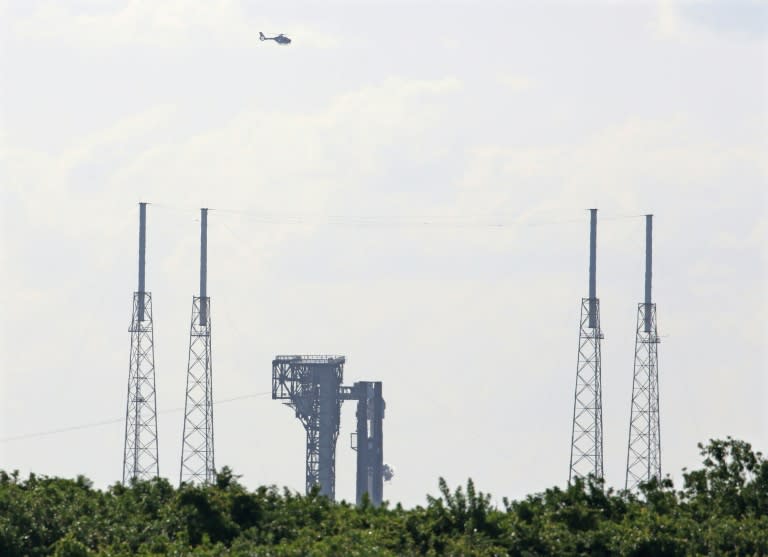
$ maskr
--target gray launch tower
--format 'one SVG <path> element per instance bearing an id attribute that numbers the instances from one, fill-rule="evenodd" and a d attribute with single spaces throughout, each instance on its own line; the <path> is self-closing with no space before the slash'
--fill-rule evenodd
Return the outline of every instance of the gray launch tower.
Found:
<path id="1" fill-rule="evenodd" d="M 646 215 L 646 249 L 645 292 L 644 303 L 638 303 L 635 347 L 634 370 L 625 489 L 636 489 L 640 483 L 649 481 L 654 477 L 661 479 L 661 458 L 658 373 L 658 349 L 659 339 L 657 333 L 656 304 L 652 302 L 651 290 L 652 276 L 652 215 Z"/>
<path id="2" fill-rule="evenodd" d="M 139 254 L 138 291 L 134 293 L 132 318 L 129 330 L 131 334 L 125 428 L 123 468 L 122 482 L 128 485 L 133 479 L 144 480 L 153 478 L 159 475 L 155 381 L 152 301 L 151 293 L 145 290 L 146 214 L 146 203 L 140 203 Z"/>
<path id="3" fill-rule="evenodd" d="M 575 477 L 583 477 L 592 474 L 599 479 L 603 479 L 603 437 L 601 375 L 601 342 L 603 335 L 600 328 L 599 301 L 596 292 L 596 243 L 597 209 L 590 209 L 590 253 L 589 276 L 589 298 L 582 298 L 577 364 L 569 476 L 569 482 Z"/>
<path id="4" fill-rule="evenodd" d="M 272 399 L 287 400 L 306 430 L 306 489 L 308 493 L 315 485 L 320 485 L 320 493 L 333 500 L 335 495 L 335 451 L 340 425 L 340 412 L 342 400 L 340 394 L 345 360 L 344 356 L 277 356 L 272 364 Z"/>
<path id="5" fill-rule="evenodd" d="M 211 330 L 210 299 L 207 295 L 207 217 L 208 209 L 202 208 L 201 213 L 200 289 L 199 296 L 193 296 L 186 391 L 180 474 L 180 482 L 204 484 L 212 483 L 215 479 L 213 412 Z"/>
<path id="6" fill-rule="evenodd" d="M 352 386 L 342 386 L 345 356 L 294 356 L 277 356 L 272 363 L 272 399 L 286 400 L 306 429 L 306 493 L 310 492 L 317 484 L 320 488 L 320 493 L 333 500 L 335 496 L 335 449 L 340 427 L 341 404 L 345 400 L 357 400 L 357 425 L 353 440 L 353 448 L 357 451 L 356 502 L 361 505 L 365 492 L 369 494 L 369 499 L 374 506 L 379 506 L 383 499 L 383 483 L 385 476 L 391 477 L 391 471 L 383 464 L 383 423 L 385 403 L 382 397 L 382 382 L 357 382 Z"/>

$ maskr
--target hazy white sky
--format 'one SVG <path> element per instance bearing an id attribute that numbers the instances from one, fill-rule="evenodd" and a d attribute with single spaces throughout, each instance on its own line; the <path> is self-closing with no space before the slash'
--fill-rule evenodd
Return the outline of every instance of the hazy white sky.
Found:
<path id="1" fill-rule="evenodd" d="M 768 251 L 768 9 L 765 2 L 268 2 L 148 1 L 0 2 L 0 222 L 0 284 L 4 293 L 0 374 L 0 468 L 67 476 L 83 473 L 103 486 L 121 479 L 123 426 L 120 422 L 60 434 L 9 441 L 8 437 L 120 418 L 125 410 L 131 300 L 136 285 L 138 201 L 148 200 L 148 285 L 154 299 L 161 474 L 178 478 L 183 403 L 191 297 L 197 291 L 198 207 L 209 206 L 209 277 L 214 333 L 214 391 L 217 399 L 270 391 L 270 362 L 277 353 L 326 353 L 347 355 L 346 382 L 381 379 L 386 400 L 385 459 L 397 472 L 384 497 L 409 504 L 420 503 L 442 474 L 453 485 L 471 476 L 482 490 L 513 497 L 567 482 L 580 298 L 587 292 L 588 207 L 598 207 L 598 291 L 602 308 L 605 462 L 608 484 L 624 486 L 636 304 L 642 299 L 644 230 L 642 213 L 655 213 L 654 295 L 659 315 L 663 469 L 674 476 L 699 462 L 696 442 L 731 434 L 768 450 Z M 290 410 L 264 396 L 216 406 L 216 464 L 232 466 L 250 487 L 266 483 L 303 489 L 304 431 Z M 354 499 L 353 406 L 346 405 L 337 451 L 337 497 Z M 295 42 L 286 47 L 258 40 L 258 31 L 287 33 Z"/>

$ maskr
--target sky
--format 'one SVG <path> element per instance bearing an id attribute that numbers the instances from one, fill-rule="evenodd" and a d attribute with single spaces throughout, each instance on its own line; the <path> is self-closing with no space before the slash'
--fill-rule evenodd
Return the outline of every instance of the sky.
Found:
<path id="1" fill-rule="evenodd" d="M 426 1 L 295 2 L 136 0 L 130 1 L 0 2 L 0 285 L 4 294 L 0 327 L 0 469 L 70 477 L 83 473 L 103 488 L 121 479 L 132 294 L 137 288 L 138 201 L 148 201 L 147 288 L 153 294 L 161 476 L 178 480 L 191 302 L 198 289 L 199 207 L 209 207 L 208 272 L 213 338 L 216 464 L 230 466 L 248 487 L 269 484 L 304 490 L 304 431 L 291 410 L 269 397 L 272 358 L 279 354 L 345 354 L 345 383 L 381 379 L 386 403 L 384 458 L 397 474 L 385 487 L 386 500 L 421 505 L 442 476 L 453 486 L 472 478 L 481 491 L 512 498 L 567 484 L 580 303 L 587 294 L 588 208 L 598 207 L 597 283 L 603 333 L 603 401 L 606 483 L 624 487 L 637 305 L 643 298 L 644 214 L 654 213 L 654 298 L 658 313 L 662 468 L 679 484 L 682 470 L 700 464 L 697 443 L 730 435 L 768 451 L 768 5 L 764 2 L 512 2 Z M 345 403 L 337 449 L 337 499 L 354 500 L 353 404 Z M 258 41 L 258 32 L 288 34 L 291 46 Z M 33 435 L 76 426 L 88 427 L 41 436 Z"/>

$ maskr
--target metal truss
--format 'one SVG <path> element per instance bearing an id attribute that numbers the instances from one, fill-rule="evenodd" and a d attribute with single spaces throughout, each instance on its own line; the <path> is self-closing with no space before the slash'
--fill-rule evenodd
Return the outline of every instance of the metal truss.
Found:
<path id="1" fill-rule="evenodd" d="M 569 482 L 576 477 L 584 477 L 592 473 L 598 479 L 603 479 L 603 438 L 601 376 L 601 341 L 603 337 L 600 327 L 599 310 L 599 300 L 595 298 L 582 298 L 581 313 L 574 406 L 572 437 L 569 476 Z"/>
<path id="2" fill-rule="evenodd" d="M 656 304 L 638 303 L 633 382 L 625 488 L 636 489 L 641 483 L 649 481 L 654 477 L 661 479 L 661 460 L 658 371 L 658 349 L 659 339 L 657 333 Z"/>
<path id="3" fill-rule="evenodd" d="M 130 328 L 131 342 L 127 396 L 123 467 L 123 484 L 129 484 L 133 479 L 142 480 L 150 479 L 159 476 L 158 457 L 157 422 L 155 383 L 152 306 L 152 297 L 150 292 L 135 292 L 133 298 L 133 314 Z"/>
<path id="4" fill-rule="evenodd" d="M 306 431 L 306 488 L 307 494 L 318 484 L 322 494 L 333 500 L 335 493 L 335 449 L 339 431 L 344 360 L 344 356 L 279 356 L 273 361 L 272 378 L 272 398 L 278 400 L 288 400 L 287 405 L 293 408 Z"/>
<path id="5" fill-rule="evenodd" d="M 209 484 L 215 481 L 214 439 L 213 416 L 212 369 L 210 299 L 194 296 L 190 329 L 190 339 L 182 446 L 180 476 L 180 482 Z"/>

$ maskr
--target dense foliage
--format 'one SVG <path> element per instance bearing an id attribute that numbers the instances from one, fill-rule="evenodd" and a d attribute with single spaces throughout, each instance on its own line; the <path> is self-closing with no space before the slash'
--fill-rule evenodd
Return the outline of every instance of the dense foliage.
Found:
<path id="1" fill-rule="evenodd" d="M 440 480 L 440 495 L 427 497 L 426 506 L 406 510 L 399 506 L 376 509 L 368 505 L 358 509 L 346 503 L 332 503 L 317 494 L 305 496 L 264 486 L 252 493 L 239 484 L 228 468 L 219 473 L 216 485 L 206 487 L 186 486 L 176 489 L 163 479 L 136 483 L 128 488 L 117 484 L 106 491 L 95 490 L 83 476 L 73 480 L 0 473 L 0 556 L 11 557 L 54 555 L 60 557 L 152 555 L 230 556 L 367 555 L 516 555 L 768 555 L 768 462 L 747 443 L 729 439 L 702 446 L 703 468 L 685 473 L 683 490 L 676 491 L 669 479 L 645 485 L 639 494 L 615 492 L 590 479 L 562 489 L 556 488 L 495 508 L 489 495 L 476 491 L 472 481 L 452 491 Z"/>

